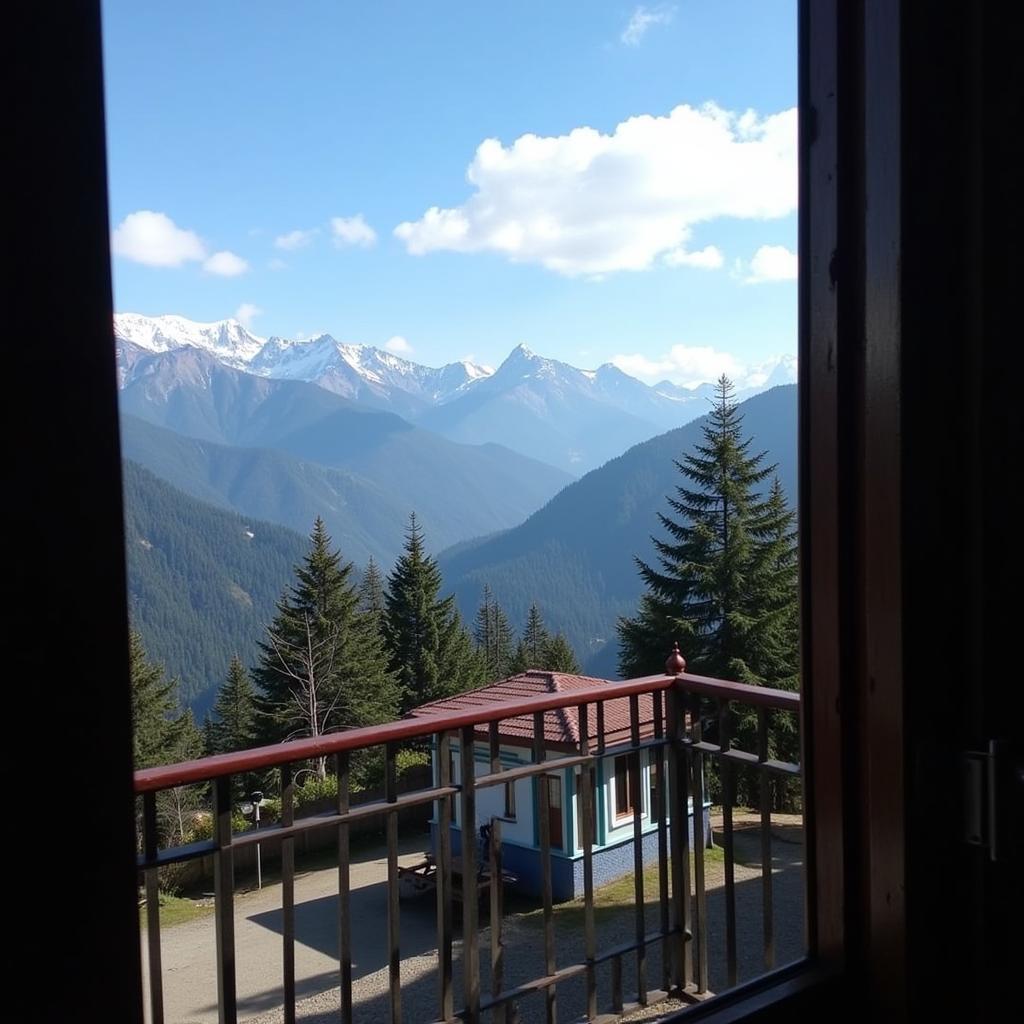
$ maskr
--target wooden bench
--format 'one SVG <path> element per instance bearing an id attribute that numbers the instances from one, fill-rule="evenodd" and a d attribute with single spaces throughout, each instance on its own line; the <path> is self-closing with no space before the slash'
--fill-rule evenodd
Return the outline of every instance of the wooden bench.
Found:
<path id="1" fill-rule="evenodd" d="M 436 891 L 437 881 L 437 863 L 433 854 L 427 853 L 422 861 L 409 865 L 398 867 L 399 883 L 406 895 L 421 895 Z M 455 855 L 452 859 L 452 898 L 458 902 L 463 899 L 462 858 Z M 485 862 L 478 870 L 476 884 L 477 898 L 481 899 L 488 894 L 491 881 L 488 866 Z M 502 870 L 502 884 L 515 884 L 519 877 L 508 871 Z"/>

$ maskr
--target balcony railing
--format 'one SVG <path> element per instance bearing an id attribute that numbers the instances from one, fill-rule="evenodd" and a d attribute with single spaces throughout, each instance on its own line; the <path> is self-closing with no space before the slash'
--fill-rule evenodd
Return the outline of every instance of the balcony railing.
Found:
<path id="1" fill-rule="evenodd" d="M 398 815 L 403 808 L 434 803 L 436 827 L 437 1021 L 515 1021 L 526 1000 L 542 999 L 546 1021 L 555 1021 L 559 986 L 573 979 L 584 987 L 586 1020 L 614 1020 L 635 1008 L 673 996 L 687 1003 L 706 998 L 709 987 L 708 913 L 705 880 L 705 760 L 717 764 L 721 788 L 726 985 L 737 982 L 737 920 L 733 812 L 736 772 L 752 772 L 759 782 L 762 953 L 765 970 L 774 967 L 771 777 L 799 776 L 799 765 L 769 758 L 770 712 L 798 713 L 798 694 L 684 674 L 646 677 L 391 723 L 136 772 L 135 789 L 142 802 L 142 849 L 137 864 L 145 880 L 150 1020 L 155 1024 L 165 1021 L 157 872 L 163 866 L 213 855 L 218 1017 L 227 1024 L 237 1021 L 234 857 L 239 848 L 255 842 L 280 844 L 281 864 L 283 1021 L 296 1020 L 295 841 L 301 834 L 326 829 L 337 833 L 340 1020 L 358 1024 L 358 1000 L 354 1008 L 350 830 L 354 823 L 375 816 L 386 820 L 386 917 L 390 1020 L 402 1021 L 402 965 Z M 548 785 L 537 785 L 540 901 L 543 907 L 543 973 L 529 981 L 504 987 L 503 885 L 489 884 L 489 992 L 481 991 L 478 899 L 461 899 L 461 1009 L 455 1006 L 454 920 L 458 893 L 453 889 L 452 810 L 457 799 L 460 821 L 474 826 L 462 832 L 461 877 L 471 881 L 484 866 L 491 881 L 503 878 L 501 820 L 492 817 L 486 866 L 479 863 L 475 833 L 478 792 L 487 788 L 579 768 L 579 824 L 583 882 L 583 957 L 561 963 L 556 946 Z M 652 793 L 651 822 L 656 822 L 658 927 L 649 932 L 645 916 L 645 864 L 641 814 L 633 814 L 633 941 L 601 949 L 595 915 L 594 852 L 596 766 L 601 760 L 646 750 L 668 774 Z M 213 801 L 212 840 L 159 849 L 156 795 L 162 790 L 210 782 Z M 232 834 L 232 776 L 278 770 L 282 809 L 276 826 Z M 336 805 L 331 812 L 295 817 L 295 766 L 323 756 L 332 759 L 338 782 Z M 435 756 L 434 784 L 415 792 L 398 793 L 396 763 L 399 746 L 413 741 L 432 743 Z M 384 799 L 358 804 L 351 801 L 351 755 L 383 747 L 385 764 Z M 499 756 L 499 726 L 503 719 L 533 717 L 532 762 L 503 770 Z M 574 713 L 579 740 L 574 749 L 553 757 L 544 740 L 545 712 Z M 740 750 L 730 744 L 728 710 L 735 705 L 756 709 L 758 750 Z M 605 745 L 605 710 L 611 700 L 628 706 L 629 739 L 611 746 Z M 641 807 L 640 772 L 630 772 L 631 806 Z M 490 769 L 478 775 L 474 750 L 486 742 Z M 458 744 L 459 783 L 451 779 L 449 752 L 453 736 Z M 641 737 L 640 700 L 651 705 L 653 726 Z M 598 1007 L 598 976 L 603 971 L 611 1006 Z M 708 724 L 717 723 L 716 743 L 704 738 Z M 635 966 L 627 994 L 624 964 Z"/>

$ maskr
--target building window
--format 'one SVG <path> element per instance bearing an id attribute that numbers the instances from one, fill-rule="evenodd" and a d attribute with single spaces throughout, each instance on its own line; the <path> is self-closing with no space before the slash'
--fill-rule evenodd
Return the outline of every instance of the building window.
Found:
<path id="1" fill-rule="evenodd" d="M 652 751 L 650 755 L 649 766 L 649 800 L 650 816 L 652 821 L 660 820 L 658 798 L 658 789 L 661 777 L 661 771 L 660 752 Z"/>
<path id="2" fill-rule="evenodd" d="M 504 785 L 504 818 L 511 820 L 516 820 L 516 791 L 514 782 L 506 782 Z"/>
<path id="3" fill-rule="evenodd" d="M 584 830 L 585 820 L 583 816 L 584 801 L 583 796 L 584 775 L 581 770 L 577 768 L 574 773 L 575 789 L 578 798 L 577 805 L 577 819 L 579 823 L 579 828 L 577 848 L 584 849 Z M 591 774 L 592 783 L 590 797 L 591 823 L 592 830 L 591 835 L 592 844 L 596 846 L 598 842 L 598 801 L 596 785 L 596 774 Z"/>
<path id="4" fill-rule="evenodd" d="M 634 786 L 634 779 L 639 771 L 639 764 L 638 753 L 634 752 L 630 754 L 616 757 L 614 764 L 614 816 L 616 820 L 631 817 L 636 809 L 633 802 Z"/>

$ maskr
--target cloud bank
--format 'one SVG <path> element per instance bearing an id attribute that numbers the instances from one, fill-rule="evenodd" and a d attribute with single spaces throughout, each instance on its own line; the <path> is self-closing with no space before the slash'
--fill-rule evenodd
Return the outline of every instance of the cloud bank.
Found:
<path id="1" fill-rule="evenodd" d="M 178 227 L 165 213 L 141 209 L 128 215 L 112 232 L 111 245 L 114 255 L 151 267 L 175 268 L 190 262 L 202 262 L 205 271 L 221 276 L 237 276 L 248 271 L 248 262 L 231 252 L 224 250 L 209 254 L 206 245 L 196 232 Z"/>
<path id="2" fill-rule="evenodd" d="M 797 113 L 795 108 L 763 117 L 752 111 L 733 113 L 710 103 L 698 108 L 682 104 L 665 116 L 640 115 L 621 122 L 609 135 L 584 126 L 559 137 L 524 135 L 505 147 L 497 138 L 482 141 L 466 173 L 475 191 L 460 207 L 429 207 L 419 220 L 400 223 L 393 232 L 414 256 L 436 251 L 496 252 L 514 262 L 535 263 L 566 276 L 597 276 L 624 270 L 641 271 L 662 261 L 671 266 L 720 267 L 723 254 L 713 245 L 692 253 L 688 247 L 695 226 L 725 217 L 760 220 L 784 217 L 797 209 Z"/>

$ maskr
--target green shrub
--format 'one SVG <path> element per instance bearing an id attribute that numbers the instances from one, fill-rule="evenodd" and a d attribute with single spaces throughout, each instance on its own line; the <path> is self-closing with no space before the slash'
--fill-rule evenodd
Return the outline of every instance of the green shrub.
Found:
<path id="1" fill-rule="evenodd" d="M 427 751 L 414 749 L 404 749 L 399 751 L 396 757 L 396 766 L 397 774 L 399 778 L 408 771 L 416 767 L 430 764 L 430 756 Z"/>

